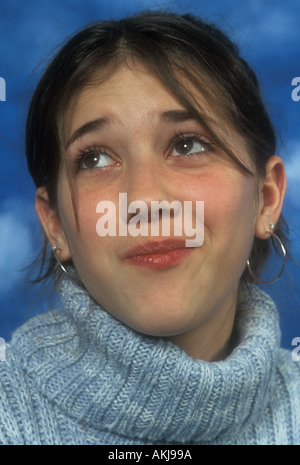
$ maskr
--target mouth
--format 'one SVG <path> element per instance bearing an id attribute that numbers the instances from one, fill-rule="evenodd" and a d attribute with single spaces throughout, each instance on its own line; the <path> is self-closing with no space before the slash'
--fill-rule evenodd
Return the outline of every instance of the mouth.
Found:
<path id="1" fill-rule="evenodd" d="M 185 240 L 175 239 L 167 239 L 169 240 L 157 241 L 152 241 L 133 247 L 124 256 L 126 262 L 134 265 L 143 266 L 148 268 L 159 269 L 169 268 L 177 265 L 190 255 L 195 248 L 185 246 Z"/>

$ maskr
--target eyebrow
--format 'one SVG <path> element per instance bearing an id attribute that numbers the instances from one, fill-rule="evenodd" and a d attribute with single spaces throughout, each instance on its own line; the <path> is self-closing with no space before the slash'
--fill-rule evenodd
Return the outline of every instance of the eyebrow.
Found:
<path id="1" fill-rule="evenodd" d="M 90 134 L 99 131 L 108 126 L 112 123 L 111 119 L 105 117 L 101 117 L 94 120 L 88 122 L 84 124 L 76 130 L 68 140 L 65 147 L 65 151 L 76 139 L 80 138 L 86 134 Z M 195 117 L 191 113 L 186 110 L 169 110 L 164 112 L 160 115 L 160 119 L 164 122 L 173 123 L 178 123 L 183 122 L 189 120 L 195 120 Z"/>
<path id="2" fill-rule="evenodd" d="M 84 124 L 76 130 L 68 140 L 65 147 L 65 150 L 77 139 L 87 134 L 99 131 L 100 130 L 109 125 L 111 122 L 109 118 L 108 118 L 101 117 L 94 120 L 88 122 Z"/>
<path id="3" fill-rule="evenodd" d="M 161 119 L 165 122 L 175 122 L 173 123 L 179 122 L 183 122 L 189 120 L 195 120 L 195 118 L 189 111 L 185 110 L 168 110 L 170 111 L 163 112 L 161 115 Z"/>

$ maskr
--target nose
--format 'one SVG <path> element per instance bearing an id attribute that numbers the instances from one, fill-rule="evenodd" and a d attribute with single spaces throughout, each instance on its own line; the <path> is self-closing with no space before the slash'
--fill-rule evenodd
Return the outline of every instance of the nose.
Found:
<path id="1" fill-rule="evenodd" d="M 128 210 L 126 219 L 123 215 L 123 220 L 129 222 L 136 214 L 138 208 L 139 216 L 142 221 L 147 222 L 161 221 L 164 212 L 168 212 L 171 218 L 179 212 L 178 207 L 176 210 L 176 204 L 174 195 L 171 175 L 168 174 L 162 162 L 154 157 L 145 157 L 144 160 L 136 161 L 133 167 L 128 170 L 123 186 L 124 191 L 127 195 Z M 174 208 L 170 209 L 171 202 Z"/>

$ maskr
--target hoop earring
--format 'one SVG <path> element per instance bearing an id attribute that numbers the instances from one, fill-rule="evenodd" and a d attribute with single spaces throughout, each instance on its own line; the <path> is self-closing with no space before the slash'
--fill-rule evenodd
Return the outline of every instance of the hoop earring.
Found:
<path id="1" fill-rule="evenodd" d="M 273 232 L 274 227 L 274 223 L 269 223 L 269 227 L 271 231 L 271 235 L 279 242 L 282 252 L 283 256 L 283 263 L 280 271 L 278 275 L 273 279 L 268 281 L 264 281 L 257 278 L 252 271 L 251 268 L 249 260 L 247 260 L 247 267 L 250 274 L 256 281 L 262 284 L 270 284 L 278 280 L 279 278 L 282 274 L 285 267 L 286 255 L 286 250 L 282 242 L 278 236 Z"/>
<path id="2" fill-rule="evenodd" d="M 68 272 L 59 259 L 57 255 L 56 249 L 57 251 L 57 246 L 55 245 L 53 246 L 52 247 L 52 251 L 55 259 L 63 272 L 67 275 L 69 279 L 73 280 Z"/>

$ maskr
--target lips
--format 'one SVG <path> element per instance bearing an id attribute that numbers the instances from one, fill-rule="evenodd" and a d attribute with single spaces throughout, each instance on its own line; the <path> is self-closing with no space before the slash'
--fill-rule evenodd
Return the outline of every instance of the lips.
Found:
<path id="1" fill-rule="evenodd" d="M 126 253 L 125 258 L 126 262 L 136 265 L 157 269 L 167 268 L 172 267 L 182 262 L 185 258 L 189 256 L 193 249 L 185 247 L 185 240 L 177 239 L 168 239 L 170 240 L 156 241 L 152 241 L 133 247 Z"/>

